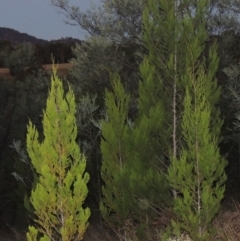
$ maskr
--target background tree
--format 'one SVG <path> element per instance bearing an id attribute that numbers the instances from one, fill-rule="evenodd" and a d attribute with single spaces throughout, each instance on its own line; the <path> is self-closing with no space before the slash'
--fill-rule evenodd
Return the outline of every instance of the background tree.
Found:
<path id="1" fill-rule="evenodd" d="M 25 75 L 26 68 L 30 69 L 34 68 L 35 69 L 39 68 L 41 66 L 38 66 L 35 58 L 35 51 L 34 47 L 35 46 L 30 43 L 23 43 L 14 48 L 14 52 L 13 50 L 9 56 L 7 52 L 6 53 L 4 57 L 4 64 L 7 69 L 8 67 L 10 72 L 13 76 L 17 76 L 18 79 L 24 79 Z"/>
<path id="2" fill-rule="evenodd" d="M 87 158 L 87 164 L 86 168 L 89 173 L 91 178 L 88 184 L 89 194 L 86 201 L 88 205 L 92 211 L 92 217 L 94 214 L 98 221 L 102 220 L 99 210 L 99 204 L 101 197 L 101 184 L 102 182 L 100 172 L 101 164 L 100 141 L 101 132 L 101 128 L 99 128 L 99 121 L 102 115 L 98 113 L 99 106 L 96 103 L 96 98 L 90 98 L 87 94 L 87 96 L 78 97 L 76 100 L 77 106 L 77 110 L 76 115 L 78 131 L 78 138 L 81 149 L 84 153 Z"/>
<path id="3" fill-rule="evenodd" d="M 63 40 L 58 40 L 52 41 L 42 44 L 35 44 L 35 54 L 37 62 L 42 65 L 46 64 L 50 64 L 52 63 L 51 56 L 53 55 L 57 63 L 68 63 L 73 56 L 72 49 L 75 45 L 75 41 L 70 39 L 61 39 Z M 80 45 L 81 41 L 80 40 L 76 42 L 78 42 Z"/>
<path id="4" fill-rule="evenodd" d="M 223 92 L 221 100 L 220 105 L 222 111 L 222 115 L 224 119 L 223 133 L 224 137 L 223 141 L 224 149 L 227 150 L 226 156 L 228 157 L 229 163 L 229 169 L 228 171 L 229 175 L 228 190 L 232 192 L 237 189 L 237 185 L 240 179 L 240 145 L 239 124 L 239 120 L 240 120 L 239 116 L 240 110 L 239 106 L 240 102 L 240 88 L 239 79 L 240 73 L 239 68 L 239 64 L 234 64 L 234 61 L 232 65 L 224 69 L 223 68 L 223 72 L 225 77 L 225 83 L 222 88 Z M 237 193 L 234 194 L 238 197 L 240 195 Z"/>
<path id="5" fill-rule="evenodd" d="M 209 14 L 207 19 L 208 23 L 209 21 L 208 28 L 209 29 L 211 34 L 219 34 L 227 30 L 233 30 L 237 32 L 239 32 L 239 20 L 238 15 L 240 11 L 240 5 L 238 0 L 229 0 L 231 1 L 225 0 L 219 0 L 221 1 L 215 0 L 211 0 L 209 3 Z"/>
<path id="6" fill-rule="evenodd" d="M 103 103 L 102 99 L 105 87 L 110 87 L 109 70 L 120 74 L 122 82 L 126 83 L 126 87 L 136 91 L 137 87 L 138 77 L 137 75 L 140 59 L 135 53 L 139 52 L 140 45 L 137 37 L 141 34 L 140 28 L 141 24 L 141 16 L 143 5 L 136 0 L 133 1 L 125 1 L 125 4 L 121 1 L 106 1 L 103 5 L 98 8 L 94 8 L 84 13 L 76 6 L 70 6 L 68 1 L 52 1 L 52 3 L 60 9 L 60 11 L 67 15 L 68 22 L 75 23 L 90 33 L 90 35 L 86 42 L 81 45 L 77 44 L 73 51 L 76 58 L 73 59 L 74 66 L 71 73 L 74 78 L 79 80 L 79 86 L 83 93 L 98 94 L 98 99 L 101 98 L 101 103 Z M 73 22 L 71 21 L 73 17 Z"/>
<path id="7" fill-rule="evenodd" d="M 122 1 L 114 0 L 103 0 L 101 5 L 98 7 L 94 7 L 86 12 L 82 12 L 80 7 L 76 6 L 72 6 L 68 0 L 51 0 L 52 4 L 57 7 L 65 16 L 65 23 L 78 26 L 84 30 L 91 36 L 98 35 L 105 36 L 110 36 L 111 39 L 115 38 L 117 40 L 130 37 L 134 38 L 138 37 L 141 30 L 141 18 L 142 16 L 141 11 L 147 0 Z M 239 20 L 237 15 L 240 9 L 240 5 L 238 0 L 209 0 L 209 11 L 206 16 L 208 29 L 211 33 L 218 34 L 226 30 L 233 29 L 237 31 L 239 30 Z M 192 10 L 196 9 L 198 0 L 193 0 L 189 1 L 183 1 L 181 5 L 185 8 L 187 4 Z"/>
<path id="8" fill-rule="evenodd" d="M 27 217 L 24 206 L 23 201 L 25 193 L 28 193 L 30 188 L 29 184 L 29 180 L 31 180 L 30 169 L 26 168 L 26 164 L 19 161 L 19 157 L 10 147 L 14 139 L 25 143 L 26 125 L 30 117 L 39 128 L 41 121 L 40 115 L 44 106 L 44 101 L 47 97 L 47 91 L 50 81 L 34 61 L 34 46 L 30 44 L 23 44 L 18 46 L 10 52 L 3 52 L 4 56 L 3 60 L 7 64 L 15 66 L 17 71 L 15 76 L 11 80 L 7 79 L 1 79 L 1 114 L 2 112 L 0 123 L 1 128 L 0 135 L 0 164 L 5 183 L 4 187 L 1 189 L 4 194 L 4 203 L 8 203 L 6 207 L 3 203 L 4 210 L 1 213 L 3 217 L 7 217 L 7 219 L 3 218 L 10 225 L 22 227 L 27 224 Z M 19 174 L 24 181 L 24 183 L 18 181 L 15 174 Z M 26 71 L 25 67 L 29 65 L 30 69 Z M 22 147 L 25 148 L 24 143 Z"/>
<path id="9" fill-rule="evenodd" d="M 4 68 L 4 58 L 6 51 L 9 55 L 12 50 L 13 52 L 13 47 L 11 42 L 7 40 L 1 40 L 0 43 L 0 68 Z"/>
<path id="10" fill-rule="evenodd" d="M 43 119 L 44 139 L 41 141 L 35 126 L 30 122 L 28 127 L 27 142 L 27 150 L 33 166 L 39 176 L 38 182 L 31 194 L 31 204 L 33 205 L 35 216 L 36 228 L 30 226 L 27 236 L 28 240 L 36 240 L 38 236 L 38 230 L 42 236 L 41 240 L 82 240 L 88 224 L 87 222 L 90 215 L 90 209 L 81 207 L 88 193 L 87 184 L 90 176 L 85 172 L 86 160 L 83 154 L 81 154 L 80 149 L 76 141 L 77 133 L 77 129 L 75 115 L 76 111 L 74 94 L 71 88 L 64 98 L 64 92 L 62 83 L 56 74 L 56 69 L 53 65 L 53 73 L 51 87 L 46 109 Z"/>

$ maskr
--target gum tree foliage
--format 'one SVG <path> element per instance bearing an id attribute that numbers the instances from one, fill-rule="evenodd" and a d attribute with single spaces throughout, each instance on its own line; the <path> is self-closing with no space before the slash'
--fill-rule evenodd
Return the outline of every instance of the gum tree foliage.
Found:
<path id="1" fill-rule="evenodd" d="M 144 46 L 142 35 L 142 12 L 147 0 L 102 0 L 99 6 L 92 6 L 92 8 L 86 11 L 82 11 L 80 6 L 71 5 L 71 1 L 67 0 L 51 0 L 52 4 L 65 16 L 65 23 L 77 26 L 87 33 L 87 41 L 81 45 L 77 44 L 74 50 L 75 57 L 72 61 L 76 65 L 72 70 L 72 75 L 79 80 L 79 86 L 82 92 L 97 93 L 99 98 L 103 95 L 105 87 L 109 87 L 109 79 L 108 70 L 119 73 L 122 83 L 129 89 L 136 94 L 138 80 L 139 65 L 143 59 L 143 55 L 148 51 Z M 220 34 L 227 30 L 239 31 L 239 15 L 240 9 L 238 0 L 210 0 L 208 10 L 202 17 L 206 20 L 205 23 L 210 34 Z M 180 7 L 179 10 L 184 14 L 188 13 L 195 14 L 197 4 L 200 0 L 179 0 L 178 3 Z M 221 52 L 221 63 L 225 61 L 225 54 Z M 221 42 L 224 47 L 229 46 L 231 40 L 226 43 Z"/>
<path id="2" fill-rule="evenodd" d="M 99 99 L 104 93 L 104 88 L 110 86 L 109 75 L 109 70 L 120 74 L 123 83 L 129 88 L 136 90 L 138 66 L 140 62 L 139 56 L 134 55 L 136 54 L 141 46 L 139 41 L 141 32 L 140 28 L 141 24 L 141 15 L 143 6 L 143 2 L 135 1 L 106 1 L 102 6 L 96 7 L 84 13 L 76 6 L 70 6 L 68 1 L 52 1 L 53 4 L 59 8 L 61 12 L 67 14 L 67 22 L 75 23 L 89 33 L 89 38 L 81 45 L 77 44 L 75 49 L 73 50 L 76 57 L 71 61 L 75 64 L 71 74 L 77 79 L 80 80 L 79 85 L 83 93 L 97 93 Z"/>
<path id="3" fill-rule="evenodd" d="M 37 129 L 30 120 L 27 135 L 27 151 L 32 165 L 38 176 L 38 180 L 31 193 L 30 202 L 34 209 L 34 220 L 36 225 L 30 226 L 26 237 L 30 241 L 40 240 L 44 241 L 51 240 L 60 240 L 64 241 L 75 240 L 77 241 L 82 240 L 88 225 L 88 219 L 90 215 L 90 209 L 82 207 L 88 192 L 87 183 L 89 180 L 89 174 L 85 172 L 86 164 L 86 157 L 81 153 L 79 145 L 76 141 L 77 135 L 77 128 L 75 115 L 76 110 L 74 93 L 70 87 L 68 92 L 64 94 L 63 84 L 56 74 L 56 67 L 53 65 L 53 75 L 51 79 L 51 87 L 47 101 L 46 108 L 43 114 L 43 138 L 40 138 Z"/>
<path id="4" fill-rule="evenodd" d="M 126 37 L 140 37 L 142 12 L 143 6 L 148 0 L 132 0 L 134 1 L 126 0 L 122 1 L 118 0 L 102 0 L 99 7 L 95 7 L 85 12 L 81 11 L 81 7 L 72 5 L 69 0 L 51 0 L 52 4 L 57 7 L 65 16 L 65 23 L 77 26 L 86 31 L 91 36 L 108 36 L 113 40 L 123 39 Z M 204 17 L 207 17 L 207 25 L 209 28 L 210 32 L 218 33 L 225 30 L 233 29 L 238 30 L 239 28 L 238 24 L 239 22 L 237 15 L 240 11 L 240 5 L 238 0 L 209 0 L 209 13 Z M 190 1 L 178 1 L 185 9 L 186 5 L 191 6 L 191 10 L 195 10 L 198 0 L 192 0 Z"/>

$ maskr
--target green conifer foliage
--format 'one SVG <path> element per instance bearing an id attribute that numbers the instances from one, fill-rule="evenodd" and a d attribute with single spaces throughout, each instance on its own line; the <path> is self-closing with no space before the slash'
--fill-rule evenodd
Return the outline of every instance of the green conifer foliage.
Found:
<path id="1" fill-rule="evenodd" d="M 77 135 L 75 98 L 71 87 L 65 95 L 61 81 L 56 74 L 57 69 L 53 65 L 53 75 L 51 81 L 51 89 L 47 100 L 47 104 L 43 119 L 43 140 L 41 141 L 36 127 L 30 122 L 28 126 L 27 141 L 27 150 L 33 166 L 39 178 L 35 188 L 32 191 L 30 201 L 34 209 L 36 227 L 30 226 L 27 235 L 28 241 L 37 240 L 40 235 L 40 241 L 55 240 L 69 241 L 72 240 L 82 240 L 88 224 L 88 219 L 90 215 L 90 210 L 82 207 L 88 192 L 87 183 L 89 180 L 89 174 L 85 172 L 86 160 L 80 149 L 76 139 Z"/>
<path id="2" fill-rule="evenodd" d="M 216 45 L 211 46 L 208 54 L 204 52 L 208 35 L 204 18 L 208 13 L 208 1 L 196 1 L 195 10 L 191 9 L 192 0 L 181 2 L 183 1 L 148 0 L 143 15 L 144 38 L 146 47 L 149 51 L 148 60 L 150 65 L 154 66 L 155 72 L 151 81 L 158 93 L 151 92 L 147 95 L 150 100 L 153 95 L 155 102 L 153 101 L 150 106 L 155 106 L 159 97 L 162 102 L 164 121 L 161 129 L 158 133 L 159 146 L 166 157 L 166 164 L 170 164 L 168 175 L 169 183 L 173 191 L 174 201 L 174 210 L 178 217 L 182 228 L 193 236 L 200 239 L 208 232 L 208 226 L 216 213 L 223 196 L 224 190 L 222 186 L 226 179 L 224 172 L 226 162 L 220 157 L 218 146 L 222 124 L 219 111 L 216 107 L 220 97 L 220 90 L 217 86 L 215 76 L 218 66 L 218 58 Z M 202 167 L 208 170 L 196 170 L 195 160 L 199 155 Z M 199 113 L 206 108 L 209 110 L 208 119 L 206 114 L 202 117 Z M 190 104 L 187 110 L 185 101 L 190 98 Z M 200 143 L 200 149 L 196 151 L 196 143 Z M 200 219 L 196 213 L 196 209 L 202 214 Z M 204 125 L 208 132 L 201 132 Z M 184 97 L 188 88 L 188 97 Z M 196 124 L 190 117 L 196 118 Z M 198 129 L 201 133 L 196 132 L 194 127 Z M 197 192 L 198 200 L 194 199 Z M 194 116 L 197 112 L 200 116 Z M 187 114 L 189 119 L 184 118 Z M 209 191 L 207 195 L 206 189 Z"/>
<path id="3" fill-rule="evenodd" d="M 163 127 L 163 131 L 160 136 L 162 153 L 166 155 L 167 159 L 176 158 L 179 154 L 179 147 L 181 147 L 181 118 L 183 106 L 183 101 L 186 83 L 182 77 L 188 68 L 194 66 L 199 59 L 203 57 L 204 45 L 208 37 L 202 17 L 206 11 L 207 2 L 204 0 L 199 2 L 196 6 L 196 11 L 191 11 L 191 1 L 185 1 L 185 4 L 181 4 L 181 2 L 176 0 L 164 1 L 166 0 L 148 0 L 143 13 L 143 37 L 146 49 L 149 51 L 148 58 L 151 65 L 155 67 L 156 73 L 152 81 L 158 91 L 158 97 L 162 100 L 164 108 L 165 123 Z M 214 98 L 220 92 L 212 93 Z"/>
<path id="4" fill-rule="evenodd" d="M 140 224 L 136 226 L 138 233 L 143 238 L 145 226 L 152 222 L 162 208 L 170 204 L 169 188 L 166 178 L 162 171 L 163 167 L 160 156 L 161 151 L 156 133 L 160 131 L 164 118 L 162 104 L 154 95 L 157 91 L 154 90 L 154 86 L 151 80 L 154 74 L 154 70 L 147 59 L 141 64 L 141 74 L 144 79 L 140 87 L 140 91 L 139 104 L 141 112 L 134 123 L 128 119 L 128 115 L 130 100 L 130 96 L 126 94 L 118 76 L 114 75 L 112 79 L 113 92 L 106 91 L 106 110 L 107 116 L 102 122 L 102 133 L 103 137 L 101 142 L 102 160 L 102 177 L 105 184 L 102 189 L 103 196 L 100 208 L 103 218 L 114 230 L 118 229 L 124 229 L 129 221 Z M 150 90 L 154 98 L 146 98 Z M 152 101 L 156 104 L 151 106 Z"/>
<path id="5" fill-rule="evenodd" d="M 205 71 L 202 64 L 194 71 L 190 68 L 184 77 L 188 80 L 189 84 L 186 89 L 186 95 L 184 99 L 184 111 L 182 119 L 182 133 L 185 144 L 178 159 L 173 160 L 168 172 L 168 178 L 171 185 L 177 192 L 178 194 L 174 204 L 174 210 L 178 218 L 179 226 L 173 222 L 173 226 L 180 228 L 188 232 L 194 240 L 209 240 L 209 231 L 211 226 L 211 222 L 219 210 L 221 200 L 223 199 L 225 188 L 224 184 L 226 180 L 225 170 L 226 160 L 221 157 L 218 146 L 220 138 L 214 130 L 211 119 L 215 108 L 209 101 L 209 96 L 211 92 L 207 87 L 208 75 Z M 212 91 L 217 89 L 212 84 Z"/>
<path id="6" fill-rule="evenodd" d="M 102 192 L 103 196 L 102 201 L 100 204 L 100 209 L 104 220 L 109 221 L 109 215 L 113 212 L 117 215 L 111 220 L 117 224 L 121 224 L 122 220 L 127 219 L 129 212 L 129 204 L 124 194 L 124 188 L 119 181 L 122 172 L 125 166 L 125 147 L 126 149 L 125 137 L 129 129 L 126 124 L 130 100 L 130 96 L 126 94 L 118 76 L 114 76 L 112 81 L 113 93 L 109 91 L 106 91 L 105 103 L 106 107 L 106 118 L 101 122 L 102 136 L 101 146 L 102 160 L 101 175 L 105 184 L 102 188 Z"/>

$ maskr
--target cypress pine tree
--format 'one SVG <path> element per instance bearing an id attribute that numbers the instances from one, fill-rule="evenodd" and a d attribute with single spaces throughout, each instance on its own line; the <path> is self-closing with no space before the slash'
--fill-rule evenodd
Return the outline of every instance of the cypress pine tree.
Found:
<path id="1" fill-rule="evenodd" d="M 125 146 L 126 148 L 125 138 L 126 134 L 127 136 L 128 126 L 126 125 L 128 112 L 129 110 L 130 96 L 126 94 L 118 76 L 114 75 L 112 81 L 113 93 L 106 90 L 105 98 L 106 112 L 105 118 L 101 123 L 102 137 L 101 146 L 102 160 L 101 175 L 105 185 L 102 188 L 102 193 L 103 197 L 100 206 L 101 213 L 105 221 L 111 226 L 118 225 L 122 225 L 124 220 L 126 220 L 129 214 L 129 203 L 126 199 L 124 188 L 119 181 L 122 172 L 125 166 Z M 113 213 L 111 221 L 109 217 Z"/>
<path id="2" fill-rule="evenodd" d="M 211 222 L 218 211 L 225 189 L 224 184 L 226 177 L 224 170 L 226 165 L 226 160 L 220 156 L 218 145 L 219 143 L 219 137 L 214 130 L 214 123 L 212 123 L 212 116 L 214 108 L 209 101 L 211 91 L 218 91 L 213 84 L 211 90 L 207 88 L 208 77 L 202 64 L 195 69 L 189 69 L 184 78 L 188 79 L 189 84 L 186 88 L 186 95 L 184 99 L 184 110 L 182 120 L 182 133 L 185 144 L 181 151 L 180 157 L 173 160 L 168 171 L 168 178 L 171 185 L 177 192 L 178 194 L 174 204 L 174 210 L 178 218 L 178 223 L 173 223 L 174 227 L 182 229 L 188 232 L 194 240 L 209 240 L 209 230 Z"/>
<path id="3" fill-rule="evenodd" d="M 138 110 L 138 115 L 130 129 L 126 127 L 127 111 L 125 111 L 125 120 L 120 123 L 124 130 L 121 134 L 121 159 L 124 164 L 120 176 L 117 168 L 108 176 L 104 176 L 107 171 L 103 169 L 102 175 L 104 180 L 115 180 L 115 194 L 111 191 L 106 183 L 104 197 L 110 197 L 114 205 L 120 205 L 118 201 L 127 193 L 131 193 L 137 199 L 144 201 L 145 207 L 151 207 L 150 203 L 156 201 L 156 192 L 152 192 L 152 197 L 144 186 L 145 177 L 148 182 L 148 186 L 158 190 L 158 198 L 164 196 L 165 191 L 162 187 L 166 186 L 163 174 L 169 164 L 174 169 L 175 161 L 179 159 L 183 149 L 186 145 L 183 132 L 182 117 L 184 108 L 183 103 L 186 87 L 192 85 L 192 78 L 187 78 L 189 71 L 197 76 L 198 72 L 199 60 L 204 69 L 206 97 L 211 108 L 211 119 L 210 119 L 212 135 L 219 139 L 222 122 L 219 117 L 219 111 L 215 106 L 219 99 L 220 91 L 214 78 L 218 65 L 216 45 L 210 48 L 208 57 L 204 58 L 205 43 L 208 37 L 203 19 L 207 10 L 207 1 L 198 1 L 195 11 L 191 12 L 191 1 L 186 1 L 184 6 L 178 1 L 148 0 L 143 16 L 145 48 L 150 52 L 141 65 L 140 70 L 142 80 L 139 87 Z M 133 198 L 131 202 L 125 196 L 122 205 L 127 210 L 125 218 L 130 213 L 138 213 L 138 221 L 141 216 L 131 205 L 137 206 Z M 110 148 L 111 144 L 110 140 L 114 140 L 103 134 L 104 138 L 103 143 L 109 140 L 108 152 L 103 155 L 103 162 L 110 161 L 109 154 L 112 150 L 117 158 L 115 164 L 119 162 L 118 148 L 114 150 Z M 173 190 L 174 198 L 178 200 L 182 195 L 173 183 L 177 182 L 177 176 L 171 175 L 168 179 Z M 109 208 L 107 201 L 103 199 L 108 215 L 114 213 L 114 209 Z M 109 126 L 117 128 L 117 121 L 114 125 L 109 118 Z M 189 91 L 190 96 L 196 96 L 195 92 L 190 87 Z M 159 181 L 153 181 L 149 172 Z M 222 171 L 226 163 L 220 162 Z M 223 170 L 223 177 L 220 183 L 225 182 Z M 116 108 L 115 114 L 119 112 L 120 108 Z M 110 131 L 112 138 L 114 131 Z M 159 182 L 163 182 L 160 188 Z M 112 109 L 108 107 L 107 112 Z M 125 190 L 123 184 L 125 180 Z M 142 195 L 138 191 L 142 190 Z"/>
<path id="4" fill-rule="evenodd" d="M 170 162 L 170 169 L 168 173 L 168 179 L 173 191 L 174 199 L 174 209 L 180 220 L 184 220 L 183 225 L 186 231 L 197 232 L 191 228 L 196 224 L 190 213 L 193 206 L 188 206 L 184 203 L 182 211 L 178 204 L 178 200 L 184 200 L 188 198 L 188 192 L 193 195 L 190 190 L 195 189 L 195 181 L 191 167 L 184 166 L 184 162 L 176 162 L 182 158 L 183 149 L 190 156 L 191 150 L 185 148 L 189 145 L 184 128 L 190 127 L 190 123 L 186 124 L 186 120 L 182 119 L 183 111 L 186 111 L 186 106 L 182 106 L 187 86 L 189 98 L 194 99 L 198 94 L 192 82 L 203 80 L 204 92 L 198 86 L 200 93 L 204 94 L 210 109 L 210 119 L 208 124 L 210 139 L 215 141 L 212 144 L 216 154 L 212 160 L 217 157 L 219 160 L 210 162 L 209 172 L 216 169 L 216 176 L 212 177 L 206 173 L 197 174 L 202 176 L 198 179 L 202 186 L 203 179 L 208 185 L 209 196 L 200 196 L 200 203 L 204 197 L 204 205 L 201 205 L 201 215 L 208 212 L 207 210 L 216 200 L 216 206 L 212 213 L 209 213 L 209 219 L 203 219 L 207 226 L 217 212 L 221 200 L 223 196 L 224 189 L 221 185 L 225 182 L 224 170 L 226 162 L 220 158 L 217 145 L 220 141 L 220 134 L 222 123 L 219 110 L 215 107 L 220 97 L 220 90 L 217 86 L 215 76 L 218 66 L 217 48 L 214 44 L 210 49 L 208 55 L 204 52 L 206 43 L 208 36 L 203 17 L 207 15 L 208 5 L 208 1 L 197 1 L 195 11 L 191 10 L 192 1 L 184 1 L 184 5 L 181 1 L 148 0 L 143 16 L 144 38 L 146 47 L 149 51 L 148 59 L 151 65 L 154 66 L 157 76 L 151 81 L 155 81 L 157 77 L 162 87 L 159 91 L 159 97 L 163 102 L 165 118 L 165 124 L 163 130 L 159 133 L 162 151 L 166 156 L 166 160 Z M 203 223 L 198 219 L 199 230 L 198 235 L 203 237 L 205 233 Z M 177 175 L 181 175 L 182 173 L 186 174 L 182 178 L 181 182 Z M 179 190 L 178 184 L 188 188 Z M 199 186 L 198 192 L 203 192 Z M 190 108 L 196 108 L 193 104 Z M 193 182 L 187 182 L 189 178 Z M 190 224 L 191 230 L 187 229 Z M 195 136 L 195 139 L 200 137 Z"/>
<path id="5" fill-rule="evenodd" d="M 178 157 L 183 143 L 181 125 L 181 117 L 183 109 L 183 100 L 185 92 L 185 87 L 189 84 L 186 78 L 181 77 L 185 75 L 187 68 L 194 68 L 197 63 L 200 59 L 204 62 L 207 73 L 206 78 L 209 80 L 205 82 L 209 90 L 213 84 L 215 87 L 217 83 L 212 81 L 218 67 L 218 61 L 216 45 L 212 46 L 206 61 L 204 56 L 205 44 L 208 39 L 204 18 L 207 14 L 208 4 L 207 0 L 198 1 L 195 8 L 195 11 L 191 11 L 191 0 L 187 1 L 183 4 L 176 0 L 167 1 L 161 0 L 148 0 L 146 7 L 143 14 L 144 38 L 146 47 L 149 51 L 148 57 L 150 64 L 154 66 L 156 70 L 157 76 L 162 87 L 159 91 L 159 95 L 165 108 L 165 118 L 164 135 L 161 135 L 162 151 L 170 161 Z M 212 91 L 209 97 L 210 102 L 214 107 L 219 100 L 220 94 L 220 90 L 215 88 L 216 91 Z M 216 132 L 220 132 L 221 126 L 221 120 L 219 124 L 219 110 L 216 109 L 212 116 L 212 120 L 215 124 Z M 177 197 L 175 191 L 173 196 Z"/>
<path id="6" fill-rule="evenodd" d="M 36 186 L 32 191 L 30 201 L 34 209 L 36 227 L 30 226 L 27 235 L 28 241 L 36 240 L 40 236 L 42 241 L 53 240 L 60 240 L 64 241 L 75 240 L 82 240 L 85 231 L 88 225 L 87 221 L 90 215 L 90 209 L 81 207 L 88 193 L 87 184 L 89 177 L 88 173 L 85 174 L 86 160 L 79 147 L 76 141 L 77 133 L 77 129 L 75 115 L 76 110 L 74 94 L 71 89 L 64 96 L 63 84 L 56 74 L 56 69 L 53 65 L 53 74 L 51 84 L 51 89 L 47 101 L 47 105 L 43 120 L 44 138 L 42 142 L 39 139 L 39 134 L 34 125 L 30 122 L 28 126 L 27 143 L 27 149 L 32 165 L 39 177 Z"/>
<path id="7" fill-rule="evenodd" d="M 143 36 L 146 48 L 149 52 L 148 57 L 150 64 L 155 67 L 156 74 L 155 75 L 155 88 L 158 88 L 158 94 L 162 101 L 165 108 L 164 135 L 161 135 L 161 143 L 162 153 L 165 153 L 167 161 L 177 157 L 181 146 L 181 118 L 183 106 L 182 104 L 184 96 L 185 87 L 188 83 L 183 81 L 182 75 L 184 75 L 187 68 L 194 65 L 203 54 L 205 43 L 208 37 L 202 15 L 206 13 L 207 1 L 199 1 L 195 11 L 191 16 L 191 1 L 185 1 L 185 5 L 176 0 L 164 1 L 166 0 L 148 0 L 143 13 L 143 27 L 144 31 Z M 218 100 L 219 92 L 212 94 L 213 101 Z M 161 84 L 161 88 L 159 88 L 159 84 Z M 194 52 L 188 49 L 194 50 Z"/>
<path id="8" fill-rule="evenodd" d="M 147 101 L 146 92 L 150 91 L 154 92 L 154 86 L 150 80 L 154 72 L 146 59 L 141 66 L 141 71 L 142 75 L 146 81 L 142 84 L 139 101 L 139 105 L 142 111 L 134 123 L 128 120 L 128 113 L 130 101 L 130 96 L 126 94 L 118 76 L 112 79 L 113 92 L 106 91 L 106 111 L 107 115 L 106 119 L 102 121 L 102 132 L 103 138 L 101 142 L 102 160 L 102 177 L 105 184 L 102 189 L 103 196 L 100 208 L 104 219 L 114 230 L 126 228 L 125 224 L 128 222 L 139 223 L 133 228 L 137 228 L 137 235 L 145 236 L 144 231 L 145 226 L 151 224 L 158 213 L 169 202 L 168 187 L 165 176 L 161 170 L 162 165 L 159 159 L 159 148 L 158 143 L 154 137 L 156 129 L 161 129 L 162 122 L 164 118 L 162 110 L 161 102 L 155 99 L 156 104 L 153 108 L 148 104 L 152 101 Z M 120 235 L 132 235 L 126 231 Z M 142 88 L 145 83 L 146 87 Z"/>

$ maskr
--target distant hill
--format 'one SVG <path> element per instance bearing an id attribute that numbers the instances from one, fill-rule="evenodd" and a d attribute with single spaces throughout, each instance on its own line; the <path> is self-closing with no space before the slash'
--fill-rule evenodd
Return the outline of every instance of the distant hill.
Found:
<path id="1" fill-rule="evenodd" d="M 13 44 L 18 44 L 24 42 L 30 42 L 34 44 L 37 43 L 41 43 L 43 44 L 47 42 L 46 40 L 36 38 L 36 37 L 29 35 L 25 33 L 21 33 L 18 31 L 13 29 L 2 27 L 0 27 L 0 40 L 7 40 L 11 42 Z"/>
<path id="2" fill-rule="evenodd" d="M 33 36 L 29 35 L 25 33 L 22 33 L 16 30 L 10 28 L 0 27 L 0 41 L 2 40 L 6 40 L 10 41 L 13 45 L 18 44 L 24 42 L 29 42 L 33 44 L 44 44 L 50 42 L 59 42 L 64 43 L 81 42 L 81 40 L 69 37 L 56 40 L 46 41 L 48 40 L 39 39 Z"/>

